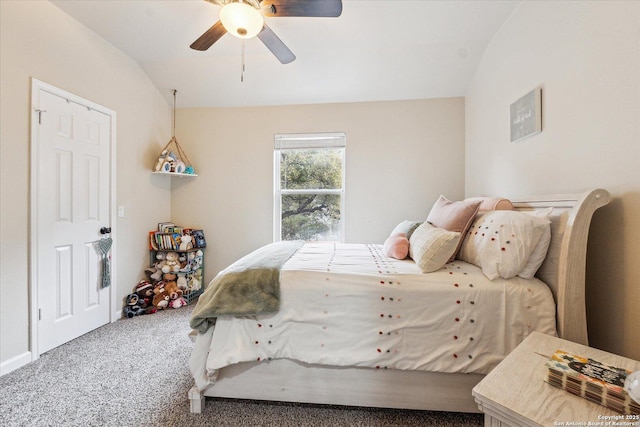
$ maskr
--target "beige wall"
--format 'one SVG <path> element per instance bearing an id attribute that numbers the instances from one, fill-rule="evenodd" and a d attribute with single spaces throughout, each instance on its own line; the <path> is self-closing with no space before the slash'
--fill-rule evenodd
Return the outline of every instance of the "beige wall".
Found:
<path id="1" fill-rule="evenodd" d="M 524 2 L 491 41 L 473 81 L 466 94 L 466 194 L 492 194 L 505 196 L 526 194 L 575 192 L 598 187 L 609 189 L 614 198 L 612 203 L 595 214 L 588 251 L 587 296 L 589 336 L 591 345 L 640 360 L 640 341 L 637 328 L 640 323 L 640 11 L 639 2 Z M 509 104 L 537 86 L 541 86 L 543 94 L 543 133 L 516 143 L 509 143 Z"/>
<path id="2" fill-rule="evenodd" d="M 181 224 L 204 228 L 208 243 L 205 266 L 207 280 L 236 259 L 259 246 L 273 240 L 273 138 L 276 133 L 331 132 L 344 131 L 347 139 L 345 203 L 346 242 L 382 242 L 397 223 L 405 219 L 424 219 L 440 193 L 454 199 L 464 196 L 464 100 L 460 98 L 415 101 L 287 106 L 283 107 L 188 109 L 178 110 L 176 136 L 194 164 L 199 176 L 194 178 L 173 179 L 172 200 L 173 219 Z"/>
<path id="3" fill-rule="evenodd" d="M 122 306 L 121 299 L 135 287 L 148 260 L 145 235 L 157 222 L 170 218 L 170 183 L 163 177 L 150 176 L 150 171 L 155 157 L 171 135 L 171 108 L 134 61 L 46 1 L 2 1 L 0 5 L 0 124 L 0 333 L 0 372 L 5 373 L 30 360 L 29 345 L 29 194 L 30 94 L 31 76 L 116 111 L 117 115 L 117 204 L 125 207 L 125 217 L 117 219 L 116 257 L 112 262 L 117 273 L 114 282 L 118 288 L 118 307 Z"/>

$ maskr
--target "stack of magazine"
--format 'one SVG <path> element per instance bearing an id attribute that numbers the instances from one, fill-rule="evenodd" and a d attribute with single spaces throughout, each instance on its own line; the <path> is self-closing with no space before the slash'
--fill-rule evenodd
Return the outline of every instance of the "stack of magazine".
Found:
<path id="1" fill-rule="evenodd" d="M 547 382 L 552 385 L 574 394 L 623 414 L 640 414 L 640 404 L 631 399 L 624 387 L 625 378 L 632 372 L 624 369 L 610 366 L 591 359 L 571 354 L 561 350 L 557 350 L 546 363 L 548 370 Z"/>

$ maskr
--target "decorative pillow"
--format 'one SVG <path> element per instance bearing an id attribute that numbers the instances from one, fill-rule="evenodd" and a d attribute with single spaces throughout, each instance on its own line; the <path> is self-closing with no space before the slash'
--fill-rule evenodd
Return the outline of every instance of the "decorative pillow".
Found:
<path id="1" fill-rule="evenodd" d="M 383 247 L 384 253 L 389 257 L 397 259 L 405 259 L 409 252 L 409 241 L 405 233 L 392 233 L 385 241 Z"/>
<path id="2" fill-rule="evenodd" d="M 488 278 L 492 280 L 499 277 L 508 278 L 516 276 L 523 270 L 541 237 L 549 226 L 550 222 L 548 218 L 542 218 L 515 211 L 498 210 L 478 214 L 463 241 L 459 256 L 462 260 L 480 267 Z"/>
<path id="3" fill-rule="evenodd" d="M 392 231 L 390 235 L 391 236 L 395 234 L 404 233 L 409 240 L 411 235 L 420 224 L 423 222 L 421 221 L 404 220 L 395 227 Z"/>
<path id="4" fill-rule="evenodd" d="M 546 257 L 551 239 L 551 232 L 550 221 L 548 226 L 544 228 L 543 234 L 533 250 L 524 268 L 520 272 L 518 276 L 522 278 L 529 279 L 533 278 Z M 527 214 L 542 218 L 548 218 L 554 207 L 549 207 L 548 209 L 526 212 Z"/>
<path id="5" fill-rule="evenodd" d="M 438 228 L 427 222 L 424 222 L 415 230 L 410 239 L 409 252 L 411 257 L 421 269 L 425 273 L 436 271 L 443 267 L 452 256 L 458 245 L 461 235 L 460 233 Z"/>
<path id="6" fill-rule="evenodd" d="M 495 210 L 513 210 L 513 205 L 510 200 L 504 198 L 492 197 L 474 197 L 465 199 L 465 201 L 481 201 L 478 212 L 483 212 Z"/>
<path id="7" fill-rule="evenodd" d="M 464 236 L 474 219 L 479 207 L 481 201 L 460 201 L 452 202 L 441 195 L 432 208 L 426 220 L 436 227 L 455 232 L 459 232 Z M 458 252 L 462 243 L 462 239 L 460 239 L 452 255 L 451 260 L 453 260 Z"/>

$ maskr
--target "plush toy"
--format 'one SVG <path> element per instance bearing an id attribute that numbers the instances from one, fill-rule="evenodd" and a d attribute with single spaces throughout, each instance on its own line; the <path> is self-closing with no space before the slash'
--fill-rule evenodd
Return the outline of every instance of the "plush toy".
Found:
<path id="1" fill-rule="evenodd" d="M 165 309 L 169 306 L 170 298 L 169 294 L 163 289 L 163 290 L 155 295 L 153 299 L 153 305 L 159 310 Z"/>
<path id="2" fill-rule="evenodd" d="M 138 295 L 139 299 L 144 300 L 149 304 L 151 303 L 151 299 L 154 294 L 153 289 L 153 285 L 149 281 L 145 280 L 141 280 L 136 287 L 135 293 Z"/>
<path id="3" fill-rule="evenodd" d="M 152 302 L 154 294 L 154 288 L 152 284 L 146 280 L 141 280 L 136 287 L 135 293 L 138 297 L 138 305 L 145 310 L 145 314 L 152 314 L 157 311 L 155 307 L 153 307 Z"/>
<path id="4" fill-rule="evenodd" d="M 179 288 L 176 281 L 167 281 L 169 282 L 165 282 L 165 286 L 164 290 L 169 294 L 171 300 L 175 300 L 183 296 L 183 291 Z"/>
<path id="5" fill-rule="evenodd" d="M 154 282 L 161 280 L 163 272 L 164 267 L 166 262 L 163 258 L 153 264 L 153 266 L 146 269 L 145 268 L 145 272 L 150 280 Z"/>
<path id="6" fill-rule="evenodd" d="M 165 263 L 162 269 L 163 273 L 178 272 L 180 269 L 179 256 L 177 252 L 167 252 L 165 259 Z"/>
<path id="7" fill-rule="evenodd" d="M 175 309 L 188 305 L 188 304 L 185 298 L 181 297 L 178 298 L 170 302 L 170 306 Z"/>
<path id="8" fill-rule="evenodd" d="M 161 269 L 157 269 L 155 267 L 147 269 L 149 279 L 154 282 L 160 281 L 162 277 L 162 271 Z"/>
<path id="9" fill-rule="evenodd" d="M 188 282 L 186 276 L 182 275 L 179 275 L 177 279 L 177 285 L 179 289 L 183 290 L 183 291 L 187 289 Z"/>
<path id="10" fill-rule="evenodd" d="M 201 289 L 202 281 L 202 270 L 200 270 L 202 269 L 196 270 L 191 279 L 190 282 L 191 291 L 197 291 Z"/>
<path id="11" fill-rule="evenodd" d="M 154 169 L 156 172 L 161 170 L 164 162 L 165 162 L 165 157 L 169 154 L 168 151 L 169 150 L 163 150 L 160 155 L 158 159 Z"/>
<path id="12" fill-rule="evenodd" d="M 145 309 L 139 305 L 139 299 L 136 293 L 127 295 L 126 300 L 126 304 L 123 310 L 124 314 L 129 318 L 139 315 L 145 314 Z"/>
<path id="13" fill-rule="evenodd" d="M 154 294 L 156 294 L 160 292 L 164 289 L 165 282 L 162 280 L 161 280 L 154 283 Z"/>
<path id="14" fill-rule="evenodd" d="M 192 236 L 188 235 L 182 235 L 180 239 L 180 245 L 179 249 L 183 251 L 189 250 L 193 247 Z"/>

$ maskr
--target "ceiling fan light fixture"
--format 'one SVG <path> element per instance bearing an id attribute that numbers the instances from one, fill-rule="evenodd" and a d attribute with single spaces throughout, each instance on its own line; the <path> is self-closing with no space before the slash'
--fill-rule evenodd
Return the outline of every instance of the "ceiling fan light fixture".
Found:
<path id="1" fill-rule="evenodd" d="M 255 37 L 262 29 L 264 25 L 264 19 L 262 15 L 257 9 L 246 3 L 238 2 L 225 4 L 220 11 L 219 18 L 227 32 L 239 38 L 249 39 Z"/>

